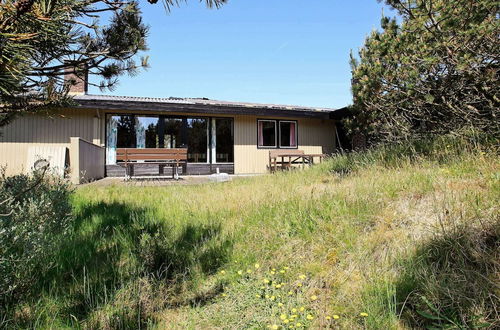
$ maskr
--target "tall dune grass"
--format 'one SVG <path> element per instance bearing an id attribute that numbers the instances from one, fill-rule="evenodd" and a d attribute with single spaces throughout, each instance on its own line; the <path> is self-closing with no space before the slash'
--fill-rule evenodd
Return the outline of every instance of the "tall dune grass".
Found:
<path id="1" fill-rule="evenodd" d="M 52 273 L 44 275 L 38 296 L 14 307 L 5 324 L 10 327 L 157 328 L 258 328 L 275 327 L 314 328 L 323 327 L 393 329 L 428 326 L 499 327 L 499 234 L 500 166 L 497 153 L 490 149 L 449 140 L 423 145 L 401 146 L 339 156 L 311 169 L 195 186 L 139 187 L 120 185 L 105 187 L 88 186 L 78 189 L 73 199 L 74 211 L 77 218 L 72 234 L 61 247 Z"/>

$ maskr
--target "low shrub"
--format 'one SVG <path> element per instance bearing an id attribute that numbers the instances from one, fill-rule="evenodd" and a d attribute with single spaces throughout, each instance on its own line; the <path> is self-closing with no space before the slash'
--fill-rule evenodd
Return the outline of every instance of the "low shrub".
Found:
<path id="1" fill-rule="evenodd" d="M 33 287 L 41 276 L 53 266 L 55 250 L 60 238 L 68 229 L 72 220 L 70 200 L 71 190 L 69 184 L 58 178 L 44 173 L 35 173 L 31 175 L 19 175 L 6 177 L 3 172 L 0 176 L 0 275 L 0 311 L 8 305 L 33 291 Z"/>

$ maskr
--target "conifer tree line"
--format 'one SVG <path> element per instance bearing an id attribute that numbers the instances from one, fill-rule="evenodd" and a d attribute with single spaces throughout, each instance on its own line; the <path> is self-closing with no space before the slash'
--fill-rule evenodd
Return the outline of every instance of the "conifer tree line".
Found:
<path id="1" fill-rule="evenodd" d="M 383 15 L 380 30 L 373 31 L 367 38 L 364 45 L 357 54 L 351 54 L 353 104 L 351 108 L 353 116 L 345 121 L 352 134 L 361 133 L 372 143 L 401 141 L 444 134 L 467 135 L 472 132 L 483 133 L 498 138 L 500 133 L 499 54 L 500 41 L 499 2 L 495 0 L 386 0 L 386 4 L 395 10 L 393 18 Z"/>

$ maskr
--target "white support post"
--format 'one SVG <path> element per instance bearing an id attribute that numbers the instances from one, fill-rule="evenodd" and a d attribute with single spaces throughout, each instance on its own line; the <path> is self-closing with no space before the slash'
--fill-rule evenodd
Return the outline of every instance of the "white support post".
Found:
<path id="1" fill-rule="evenodd" d="M 214 164 L 216 163 L 216 120 L 217 119 L 213 118 L 211 120 L 211 140 L 212 142 L 210 147 L 211 157 L 211 163 Z"/>

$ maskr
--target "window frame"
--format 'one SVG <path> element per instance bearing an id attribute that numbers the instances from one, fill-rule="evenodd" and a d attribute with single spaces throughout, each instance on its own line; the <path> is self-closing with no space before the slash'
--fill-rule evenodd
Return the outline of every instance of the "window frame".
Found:
<path id="1" fill-rule="evenodd" d="M 298 149 L 298 124 L 296 120 L 279 120 L 278 122 L 279 128 L 278 126 L 279 142 L 279 148 L 282 149 Z M 294 123 L 295 125 L 295 146 L 282 146 L 281 143 L 281 123 Z"/>
<path id="2" fill-rule="evenodd" d="M 234 124 L 235 120 L 234 117 L 223 117 L 219 116 L 217 117 L 209 117 L 211 118 L 210 123 L 209 135 L 210 141 L 210 148 L 211 164 L 215 165 L 222 164 L 234 164 L 235 150 L 235 133 L 234 129 L 235 125 Z M 231 162 L 217 162 L 216 151 L 217 141 L 216 136 L 212 136 L 212 132 L 216 134 L 216 121 L 218 119 L 229 119 L 231 122 L 231 129 L 233 133 L 232 139 L 233 138 L 232 144 L 233 146 L 232 150 L 233 154 L 233 161 Z M 215 138 L 215 141 L 213 150 L 214 154 L 212 152 L 212 139 Z"/>
<path id="3" fill-rule="evenodd" d="M 156 128 L 156 133 L 158 140 L 158 147 L 152 148 L 145 147 L 145 149 L 158 149 L 161 141 L 160 140 L 160 128 L 161 116 L 159 115 L 154 115 L 146 114 L 148 115 L 137 114 L 133 114 L 135 120 L 134 121 L 134 130 L 136 129 L 135 124 L 136 121 L 140 118 L 155 118 L 157 119 Z M 137 148 L 137 137 L 136 135 L 135 146 L 134 148 Z M 147 140 L 146 138 L 145 144 L 147 144 Z M 144 128 L 147 130 L 147 127 Z"/>
<path id="4" fill-rule="evenodd" d="M 212 143 L 210 134 L 211 128 L 211 117 L 201 116 L 184 116 L 182 120 L 186 120 L 186 128 L 185 126 L 186 131 L 180 134 L 185 134 L 186 136 L 186 148 L 189 148 L 189 135 L 187 132 L 189 128 L 188 125 L 187 121 L 191 119 L 202 119 L 206 120 L 207 128 L 206 132 L 207 144 L 207 158 L 206 162 L 189 162 L 187 163 L 196 164 L 211 164 L 211 145 Z"/>
<path id="5" fill-rule="evenodd" d="M 277 149 L 278 147 L 278 120 L 272 119 L 257 119 L 257 137 L 256 135 L 257 141 L 257 148 L 260 149 Z M 275 124 L 275 141 L 274 146 L 260 146 L 259 143 L 259 123 L 261 122 L 274 122 Z"/>
<path id="6" fill-rule="evenodd" d="M 279 119 L 273 119 L 257 118 L 257 134 L 256 138 L 257 142 L 257 149 L 298 149 L 299 147 L 298 121 L 299 120 Z M 275 146 L 259 146 L 259 121 L 270 121 L 276 123 L 275 129 L 276 133 L 275 138 Z M 296 146 L 292 147 L 281 147 L 281 130 L 280 123 L 285 122 L 295 123 L 295 128 Z"/>

